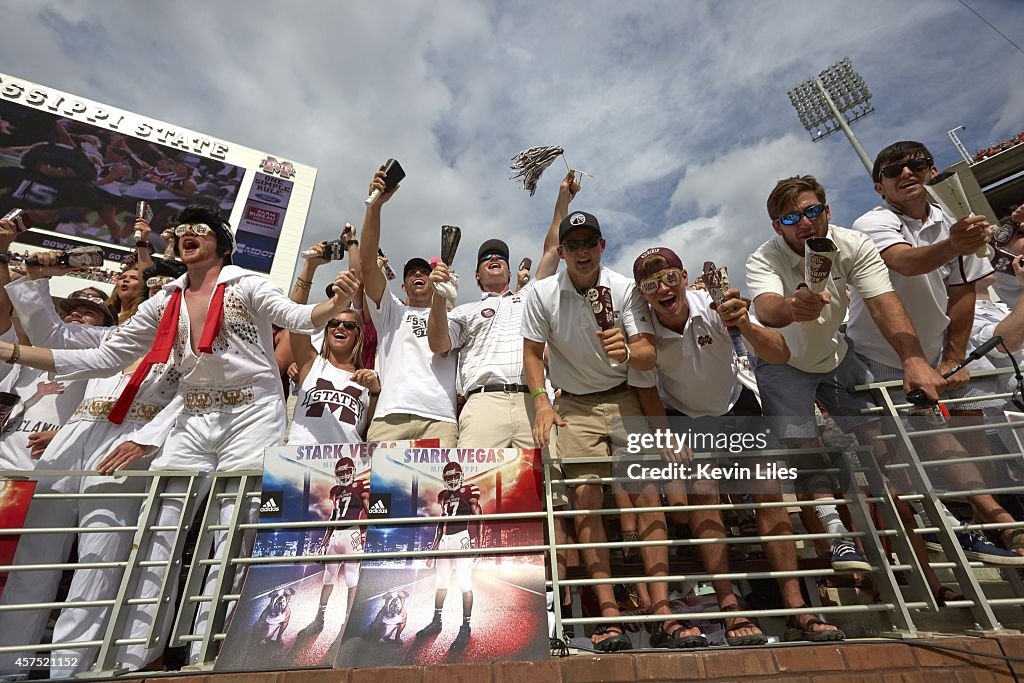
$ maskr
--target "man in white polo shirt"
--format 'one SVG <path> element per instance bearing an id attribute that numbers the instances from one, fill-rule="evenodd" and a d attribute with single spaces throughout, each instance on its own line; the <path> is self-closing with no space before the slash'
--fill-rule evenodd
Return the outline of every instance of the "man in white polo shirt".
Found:
<path id="1" fill-rule="evenodd" d="M 536 410 L 532 435 L 539 446 L 547 445 L 551 426 L 557 426 L 558 450 L 567 479 L 592 479 L 611 476 L 610 463 L 574 463 L 572 458 L 606 457 L 627 446 L 627 431 L 622 421 L 631 418 L 642 421 L 644 413 L 633 387 L 655 387 L 653 332 L 647 308 L 633 281 L 600 265 L 605 244 L 598 221 L 591 213 L 572 212 L 559 224 L 559 256 L 567 262 L 564 273 L 537 282 L 526 302 L 522 323 L 524 371 Z M 616 651 L 631 647 L 621 625 L 600 625 L 591 638 L 599 651 Z M 572 498 L 577 509 L 597 509 L 603 506 L 604 493 L 600 482 L 576 484 Z M 601 516 L 576 518 L 577 538 L 582 543 L 604 543 L 606 539 Z M 588 548 L 580 552 L 594 579 L 610 578 L 608 550 Z M 660 512 L 639 514 L 640 536 L 646 540 L 666 539 L 664 515 Z M 620 615 L 611 583 L 593 586 L 603 617 Z M 667 570 L 667 551 L 662 546 L 641 548 L 641 555 L 649 572 Z M 650 584 L 655 613 L 669 613 L 666 583 Z M 562 391 L 553 408 L 546 392 L 543 353 L 547 343 L 551 383 Z M 659 632 L 667 647 L 686 646 L 683 639 L 675 638 L 682 626 L 666 630 L 673 622 L 667 622 Z M 638 507 L 657 506 L 657 489 L 642 492 L 635 500 Z M 599 325 L 595 311 L 600 311 L 605 325 Z"/>
<path id="2" fill-rule="evenodd" d="M 854 387 L 865 382 L 866 374 L 854 355 L 848 353 L 850 343 L 839 330 L 849 304 L 848 289 L 861 293 L 886 340 L 895 347 L 902 365 L 906 368 L 905 387 L 923 389 L 932 399 L 945 384 L 926 360 L 914 330 L 889 281 L 887 270 L 872 242 L 860 233 L 829 224 L 830 215 L 823 187 L 811 176 L 798 176 L 779 181 L 766 202 L 776 237 L 762 245 L 747 261 L 747 281 L 759 321 L 780 330 L 792 353 L 786 365 L 774 365 L 758 360 L 755 370 L 765 415 L 787 419 L 776 425 L 780 438 L 801 449 L 822 446 L 814 414 L 814 400 L 818 400 L 844 430 L 862 428 L 870 420 L 859 413 L 872 405 L 869 395 L 854 392 Z M 805 284 L 804 243 L 811 237 L 828 237 L 838 248 L 824 292 L 815 295 Z M 844 570 L 869 570 L 869 566 L 850 541 L 836 538 L 832 545 L 832 567 Z M 801 499 L 833 499 L 834 493 L 830 479 L 822 475 L 801 478 Z M 833 504 L 815 507 L 819 519 L 829 534 L 847 532 Z M 810 468 L 821 464 L 821 458 L 802 457 L 799 465 Z M 862 443 L 869 443 L 865 432 Z"/>
<path id="3" fill-rule="evenodd" d="M 780 333 L 752 323 L 747 314 L 747 306 L 736 289 L 730 289 L 723 304 L 716 309 L 706 290 L 689 290 L 687 273 L 679 256 L 668 247 L 656 247 L 643 252 L 635 261 L 633 267 L 634 282 L 652 310 L 657 352 L 657 367 L 663 414 L 677 418 L 692 418 L 734 416 L 761 416 L 761 408 L 754 393 L 739 382 L 738 361 L 729 328 L 738 328 L 756 355 L 767 362 L 786 363 L 790 354 Z M 700 539 L 726 538 L 725 529 L 720 509 L 695 509 L 688 513 L 690 526 Z M 726 638 L 730 645 L 756 645 L 768 642 L 759 628 L 745 618 L 726 619 Z M 697 550 L 708 574 L 725 574 L 729 572 L 728 547 L 720 542 L 698 545 Z M 717 482 L 690 480 L 687 484 L 687 499 L 691 505 L 716 505 L 719 499 Z M 764 545 L 774 571 L 796 570 L 795 548 L 792 543 L 771 543 Z M 762 535 L 772 535 L 781 527 L 791 527 L 787 512 L 781 507 L 770 507 L 759 511 L 757 518 Z M 740 609 L 730 580 L 712 582 L 721 611 L 735 611 Z M 791 597 L 786 607 L 802 607 L 803 603 L 798 579 L 781 580 L 783 595 Z M 781 492 L 770 495 L 754 494 L 756 501 L 781 501 Z"/>
<path id="4" fill-rule="evenodd" d="M 377 371 L 381 380 L 381 391 L 374 418 L 369 427 L 367 437 L 370 441 L 438 438 L 442 447 L 456 447 L 458 432 L 455 407 L 456 359 L 453 355 L 434 355 L 428 341 L 428 320 L 433 289 L 429 280 L 430 264 L 422 258 L 410 259 L 403 270 L 403 287 L 408 297 L 408 305 L 403 304 L 387 287 L 387 280 L 377 265 L 377 251 L 380 239 L 380 214 L 382 206 L 394 195 L 398 187 L 386 192 L 383 170 L 378 170 L 371 183 L 369 191 L 379 190 L 381 195 L 365 210 L 360 256 L 367 306 L 378 335 Z"/>
<path id="5" fill-rule="evenodd" d="M 914 327 L 919 333 L 926 360 L 935 365 L 940 373 L 948 371 L 965 358 L 974 318 L 976 298 L 974 283 L 993 272 L 992 265 L 974 254 L 987 241 L 988 222 L 984 216 L 971 216 L 957 221 L 931 202 L 924 184 L 937 174 L 930 151 L 920 142 L 900 141 L 880 150 L 873 166 L 874 187 L 885 202 L 854 221 L 853 228 L 869 236 L 890 271 L 893 288 L 909 312 Z M 851 301 L 848 334 L 872 381 L 896 380 L 902 375 L 899 355 L 878 340 L 878 321 L 872 318 L 868 302 L 855 295 Z M 953 452 L 983 454 L 989 451 L 984 432 L 958 434 L 956 438 L 940 434 L 929 439 L 933 453 Z M 999 389 L 995 381 L 969 383 L 969 371 L 965 368 L 948 379 L 946 398 L 978 397 Z M 978 517 L 987 523 L 1009 523 L 1015 521 L 991 495 L 978 495 L 968 498 Z M 986 487 L 984 467 L 963 464 L 944 468 L 945 474 L 966 489 Z M 979 556 L 998 551 L 980 533 L 964 534 L 960 539 L 965 550 Z M 981 420 L 982 409 L 1000 403 L 983 400 L 959 404 L 951 413 L 966 420 Z M 1006 529 L 1001 534 L 1008 550 L 1024 556 L 1024 529 Z"/>

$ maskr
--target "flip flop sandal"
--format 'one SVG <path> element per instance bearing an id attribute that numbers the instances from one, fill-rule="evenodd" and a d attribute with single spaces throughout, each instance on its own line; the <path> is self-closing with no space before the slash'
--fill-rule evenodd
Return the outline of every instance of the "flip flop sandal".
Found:
<path id="1" fill-rule="evenodd" d="M 754 646 L 767 644 L 768 640 L 767 636 L 762 633 L 739 636 L 728 636 L 730 632 L 745 628 L 756 628 L 760 631 L 759 627 L 748 619 L 739 616 L 732 626 L 725 627 L 726 639 L 729 646 Z M 731 609 L 723 611 L 739 611 Z"/>
<path id="2" fill-rule="evenodd" d="M 594 649 L 603 652 L 616 652 L 632 648 L 632 642 L 625 634 L 623 626 L 616 624 L 601 624 L 594 630 L 594 635 L 599 635 L 612 634 L 611 636 L 593 644 Z"/>
<path id="3" fill-rule="evenodd" d="M 705 635 L 703 634 L 679 637 L 678 633 L 694 628 L 681 625 L 674 628 L 671 634 L 666 633 L 660 626 L 657 631 L 650 636 L 650 645 L 654 648 L 679 649 L 692 649 L 708 647 L 709 643 Z"/>
<path id="4" fill-rule="evenodd" d="M 845 640 L 845 633 L 837 628 L 829 630 L 813 630 L 812 626 L 828 624 L 812 614 L 802 627 L 796 617 L 790 617 L 787 621 L 786 641 L 800 640 L 810 642 L 833 642 Z"/>

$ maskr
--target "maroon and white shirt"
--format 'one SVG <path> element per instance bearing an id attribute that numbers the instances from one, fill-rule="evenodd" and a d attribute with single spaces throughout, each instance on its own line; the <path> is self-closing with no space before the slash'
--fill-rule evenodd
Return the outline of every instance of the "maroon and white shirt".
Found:
<path id="1" fill-rule="evenodd" d="M 369 488 L 365 480 L 357 479 L 347 486 L 336 485 L 331 489 L 330 496 L 334 505 L 331 521 L 350 520 L 357 520 L 361 518 L 364 510 L 363 495 L 369 495 Z"/>
<path id="2" fill-rule="evenodd" d="M 287 440 L 288 444 L 351 443 L 361 442 L 365 433 L 370 399 L 366 388 L 351 381 L 352 374 L 332 365 L 324 358 L 318 356 L 298 391 L 291 429 Z"/>
<path id="3" fill-rule="evenodd" d="M 441 509 L 441 517 L 461 516 L 475 514 L 471 502 L 480 498 L 481 491 L 476 485 L 467 484 L 454 491 L 445 489 L 439 492 L 437 502 Z M 450 535 L 467 530 L 467 521 L 457 521 L 443 524 L 443 534 Z"/>

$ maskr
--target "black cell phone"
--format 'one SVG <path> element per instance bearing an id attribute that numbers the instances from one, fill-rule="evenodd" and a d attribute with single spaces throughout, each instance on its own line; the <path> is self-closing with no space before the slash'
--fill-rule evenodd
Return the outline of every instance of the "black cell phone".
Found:
<path id="1" fill-rule="evenodd" d="M 1013 276 L 1015 275 L 1013 265 L 1014 261 L 1022 258 L 1022 256 L 1008 251 L 1000 247 L 995 247 L 995 255 L 990 259 L 990 263 L 996 271 Z"/>
<path id="2" fill-rule="evenodd" d="M 523 258 L 519 266 L 518 270 L 530 270 L 532 266 L 532 260 L 528 257 Z"/>
<path id="3" fill-rule="evenodd" d="M 385 181 L 385 185 L 386 191 L 390 191 L 404 179 L 406 174 L 400 163 L 395 158 L 389 158 L 384 165 Z"/>

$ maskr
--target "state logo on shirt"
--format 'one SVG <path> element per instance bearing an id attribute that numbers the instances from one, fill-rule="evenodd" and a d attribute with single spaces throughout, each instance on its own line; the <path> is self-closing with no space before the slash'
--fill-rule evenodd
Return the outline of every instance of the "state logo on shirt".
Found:
<path id="1" fill-rule="evenodd" d="M 696 340 L 699 347 L 703 347 L 709 345 L 713 343 L 713 339 L 711 335 L 699 335 Z"/>
<path id="2" fill-rule="evenodd" d="M 318 378 L 314 387 L 307 392 L 301 406 L 307 408 L 306 417 L 322 417 L 326 408 L 328 413 L 336 416 L 339 421 L 345 424 L 356 425 L 363 411 L 363 406 L 360 400 L 362 388 L 351 385 L 338 390 L 331 381 L 323 378 Z"/>

